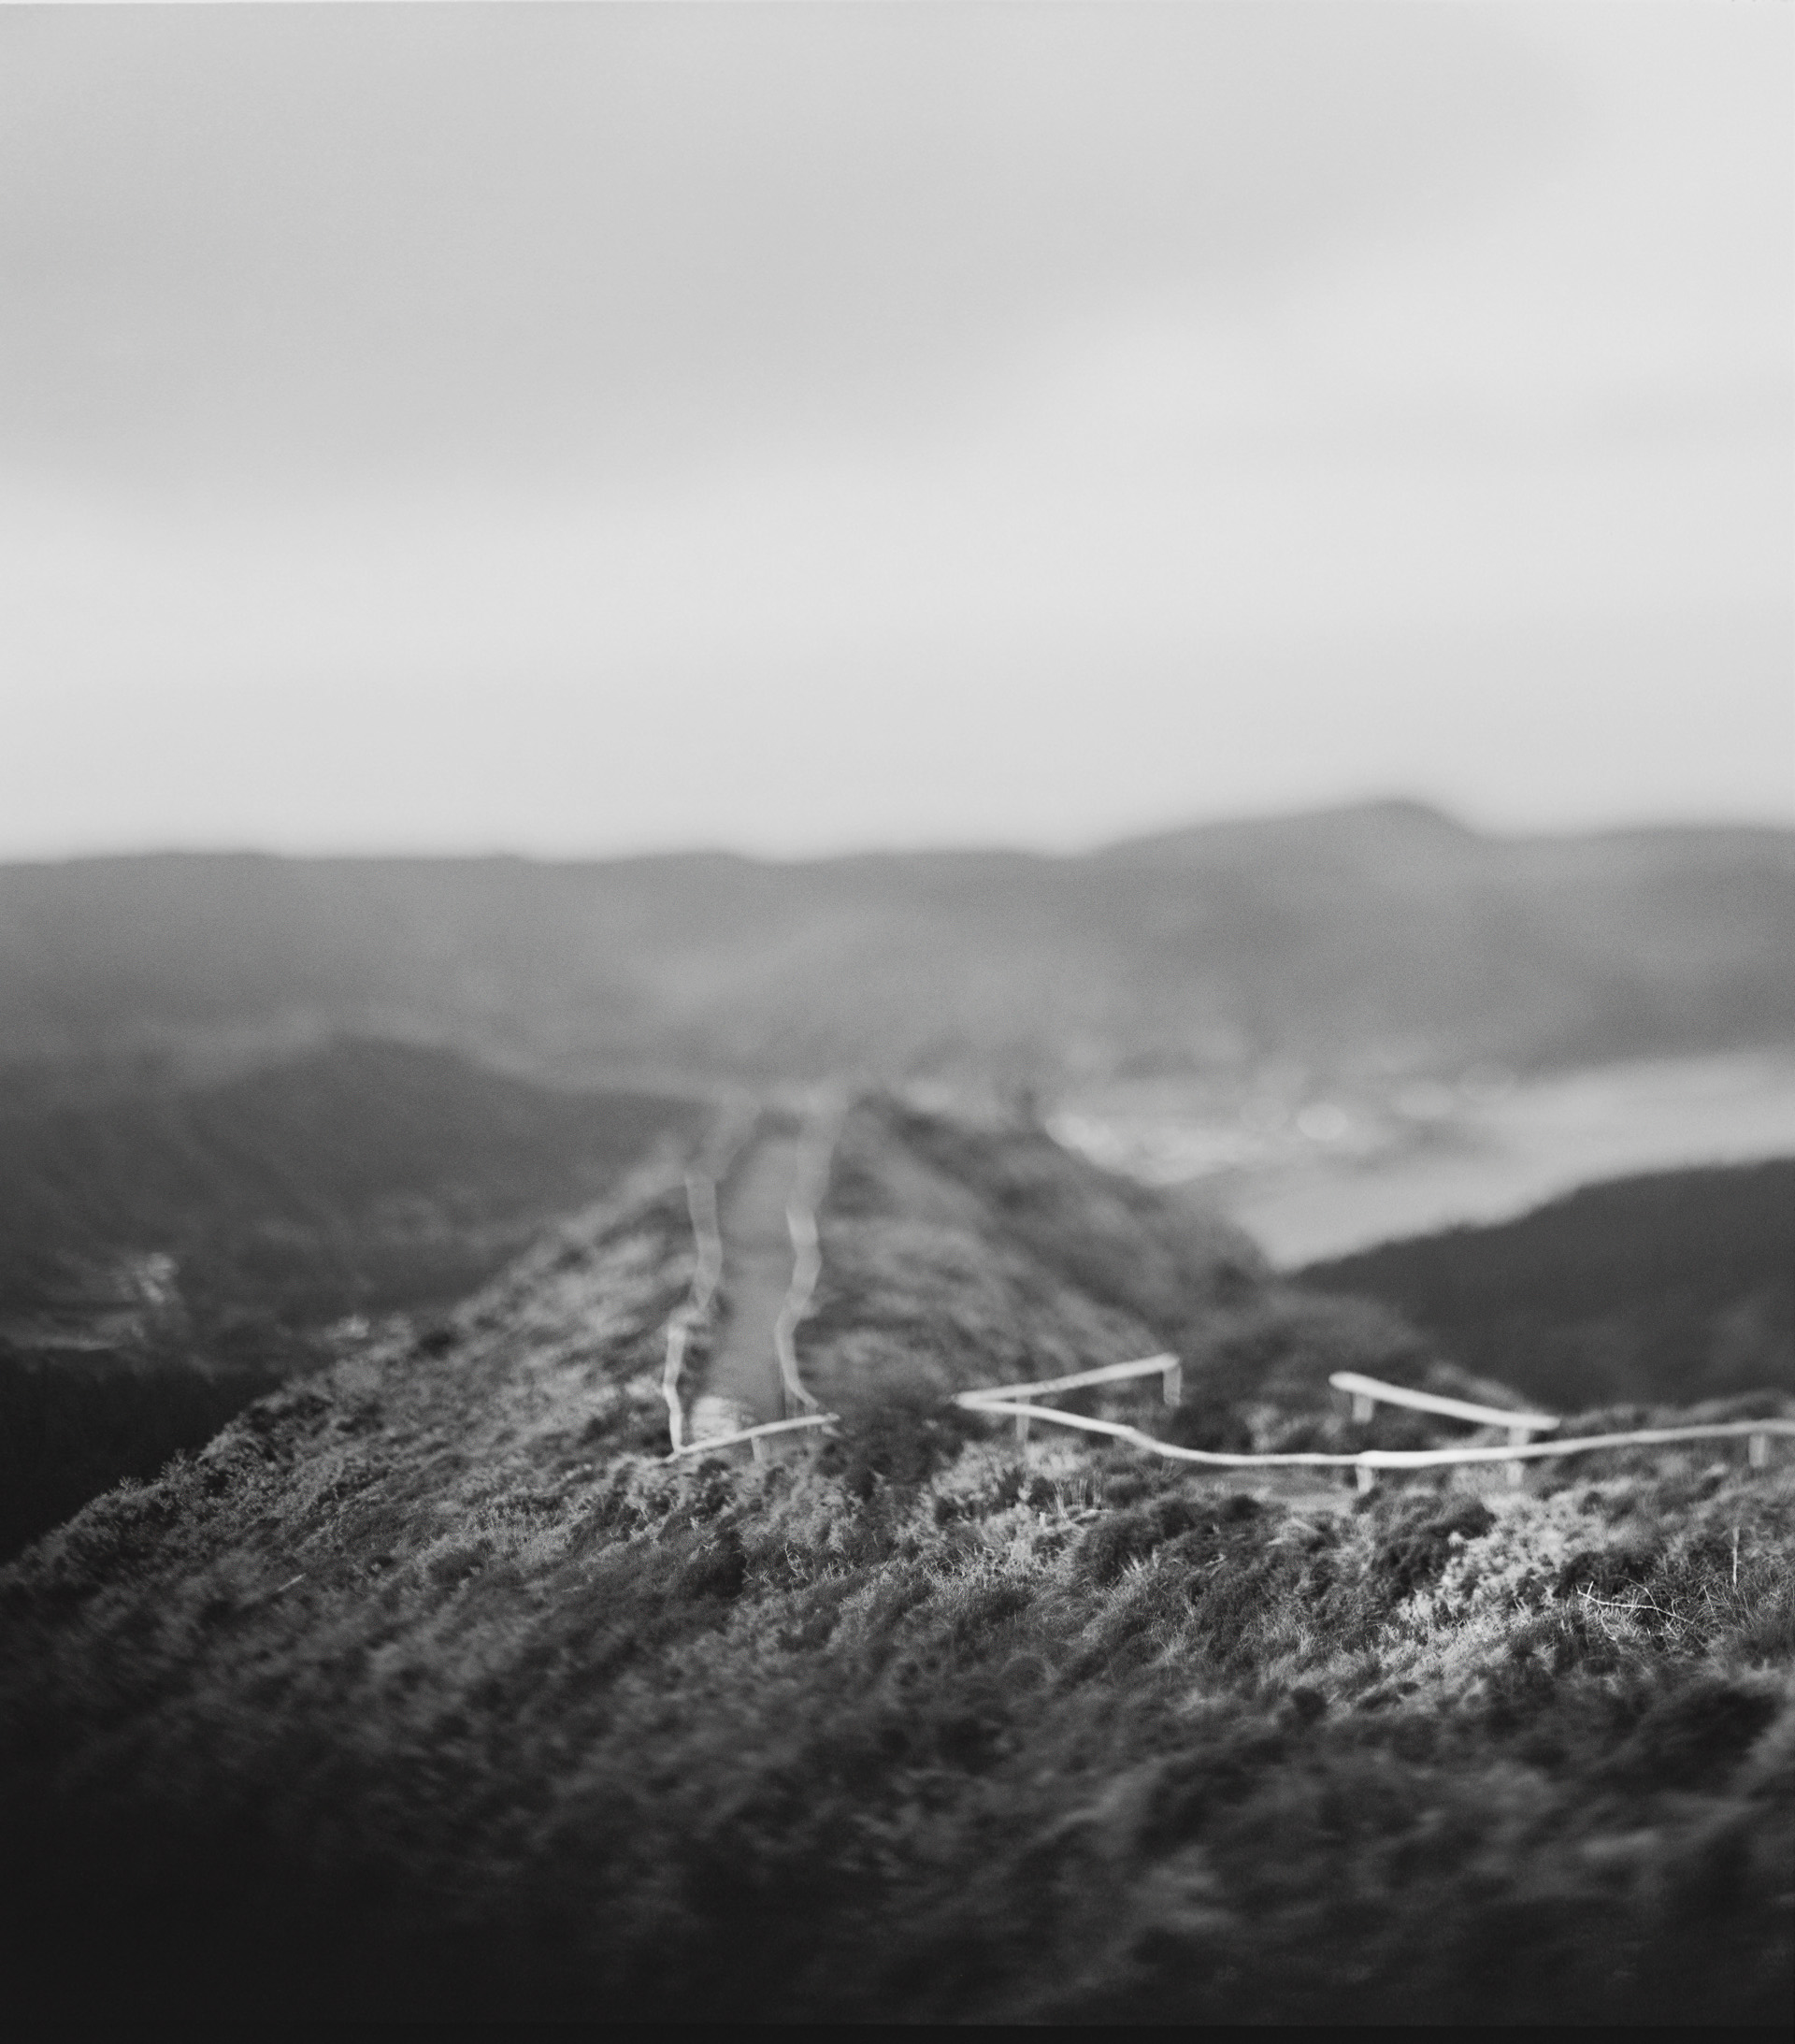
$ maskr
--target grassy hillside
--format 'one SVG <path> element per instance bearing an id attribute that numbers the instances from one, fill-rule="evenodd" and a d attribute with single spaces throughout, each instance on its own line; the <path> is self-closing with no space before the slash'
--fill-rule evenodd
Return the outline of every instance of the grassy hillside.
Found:
<path id="1" fill-rule="evenodd" d="M 420 1303 L 467 1290 L 525 1243 L 546 1216 L 597 1197 L 659 1132 L 692 1130 L 699 1116 L 694 1102 L 638 1094 L 564 1094 L 481 1068 L 455 1055 L 392 1043 L 342 1041 L 218 1086 L 119 1093 L 89 1102 L 43 1103 L 30 1072 L 10 1090 L 0 1074 L 0 1313 L 56 1307 L 80 1288 L 88 1267 L 125 1251 L 171 1253 L 187 1312 L 205 1324 L 241 1307 L 296 1323 Z"/>
<path id="2" fill-rule="evenodd" d="M 0 1081 L 0 1554 L 7 1554 L 121 1477 L 151 1475 L 176 1449 L 196 1447 L 234 1413 L 291 1374 L 319 1367 L 336 1352 L 319 1329 L 342 1315 L 433 1310 L 474 1288 L 534 1238 L 552 1217 L 608 1193 L 657 1138 L 689 1136 L 699 1116 L 694 1102 L 638 1094 L 567 1094 L 522 1083 L 438 1051 L 348 1041 L 213 1087 L 94 1087 L 65 1072 L 23 1072 Z"/>
<path id="3" fill-rule="evenodd" d="M 1795 1160 L 1654 1173 L 1587 1188 L 1514 1221 L 1397 1242 L 1309 1267 L 1301 1280 L 1324 1290 L 1359 1294 L 1389 1304 L 1471 1369 L 1502 1378 L 1536 1399 L 1570 1404 L 1724 1396 L 1765 1388 L 1795 1393 Z"/>
<path id="4" fill-rule="evenodd" d="M 1185 1331 L 1253 1439 L 1297 1428 L 1349 1438 L 1321 1380 L 1343 1358 L 1424 1370 L 1425 1351 L 1392 1318 L 1274 1289 L 1231 1239 L 1018 1130 L 976 1132 L 872 1106 L 852 1118 L 823 1220 L 832 1292 L 799 1344 L 815 1379 L 861 1395 L 836 1442 L 792 1464 L 664 1463 L 659 1333 L 694 1265 L 682 1197 L 671 1183 L 566 1228 L 461 1308 L 427 1346 L 389 1338 L 252 1409 L 152 1484 L 122 1486 L 0 1575 L 0 1852 L 25 1904 L 7 1920 L 12 2005 L 38 2017 L 1094 2022 L 1745 2022 L 1788 2016 L 1795 1778 L 1795 1480 L 1704 1452 L 1632 1455 L 1546 1473 L 1519 1493 L 1466 1479 L 1388 1483 L 1366 1499 L 1312 1484 L 1210 1482 L 1062 1436 L 1027 1450 L 941 1401 L 947 1384 L 1004 1376 Z"/>
<path id="5" fill-rule="evenodd" d="M 555 866 L 515 859 L 313 860 L 186 854 L 0 868 L 0 1055 L 97 1053 L 137 1044 L 283 1040 L 309 1028 L 425 1035 L 575 1066 L 597 1061 L 768 1076 L 933 1072 L 1056 1078 L 1240 1067 L 1286 1054 L 1328 1067 L 1390 1053 L 1419 1070 L 1497 1057 L 1519 1063 L 1788 1042 L 1795 1001 L 1795 832 L 1677 829 L 1534 840 L 1486 838 L 1415 804 L 1387 803 L 1333 813 L 1204 829 L 1070 858 L 993 852 L 868 856 L 776 864 L 710 854 Z"/>

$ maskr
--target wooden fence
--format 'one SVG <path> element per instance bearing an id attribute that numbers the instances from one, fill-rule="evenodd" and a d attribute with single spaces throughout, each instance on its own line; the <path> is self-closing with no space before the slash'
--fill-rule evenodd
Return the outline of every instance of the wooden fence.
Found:
<path id="1" fill-rule="evenodd" d="M 1508 1428 L 1524 1437 L 1502 1444 L 1475 1444 L 1431 1449 L 1367 1449 L 1350 1453 L 1313 1451 L 1238 1453 L 1193 1448 L 1160 1440 L 1129 1424 L 1063 1412 L 1033 1402 L 1052 1392 L 1088 1384 L 1158 1374 L 1170 1390 L 1178 1359 L 1157 1355 L 1049 1381 L 982 1389 L 958 1394 L 955 1403 L 969 1411 L 1015 1418 L 1018 1439 L 1026 1439 L 1029 1423 L 1039 1420 L 1126 1442 L 1142 1451 L 1173 1460 L 1228 1469 L 1280 1468 L 1354 1469 L 1360 1489 L 1370 1489 L 1378 1470 L 1415 1469 L 1483 1462 L 1511 1464 L 1632 1446 L 1659 1446 L 1697 1440 L 1745 1439 L 1750 1467 L 1766 1467 L 1772 1437 L 1795 1435 L 1795 1418 L 1765 1418 L 1705 1423 L 1533 1442 L 1526 1433 L 1560 1425 L 1556 1416 L 1515 1412 L 1439 1398 L 1348 1373 L 1339 1373 L 1329 1381 L 1357 1400 L 1367 1399 Z"/>

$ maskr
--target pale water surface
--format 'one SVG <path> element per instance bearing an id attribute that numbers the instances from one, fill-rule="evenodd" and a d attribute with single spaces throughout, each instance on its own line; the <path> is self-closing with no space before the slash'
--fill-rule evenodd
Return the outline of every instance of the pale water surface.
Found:
<path id="1" fill-rule="evenodd" d="M 1635 1061 L 1534 1079 L 1476 1070 L 1455 1085 L 1411 1085 L 1382 1097 L 1363 1089 L 1343 1098 L 1261 1096 L 1240 1103 L 1117 1094 L 1078 1101 L 1054 1117 L 1055 1133 L 1100 1160 L 1163 1185 L 1181 1185 L 1227 1212 L 1255 1235 L 1276 1263 L 1286 1267 L 1447 1226 L 1508 1218 L 1584 1184 L 1631 1173 L 1697 1164 L 1795 1156 L 1795 1054 L 1766 1053 Z"/>

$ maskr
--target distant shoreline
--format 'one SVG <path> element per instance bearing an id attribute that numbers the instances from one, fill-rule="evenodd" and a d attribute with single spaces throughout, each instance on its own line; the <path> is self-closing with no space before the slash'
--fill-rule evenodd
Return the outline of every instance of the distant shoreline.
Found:
<path id="1" fill-rule="evenodd" d="M 1275 1266 L 1285 1269 L 1443 1228 L 1506 1220 L 1581 1186 L 1638 1173 L 1795 1156 L 1795 1053 L 1775 1051 L 1616 1061 L 1549 1077 L 1519 1080 L 1501 1096 L 1458 1104 L 1420 1140 L 1334 1153 L 1323 1143 L 1256 1168 L 1247 1166 L 1185 1177 L 1189 1193 L 1219 1208 L 1255 1237 Z M 1081 1104 L 1087 1123 L 1105 1120 L 1101 1098 Z M 1112 1127 L 1140 1136 L 1145 1132 L 1118 1112 Z M 1199 1143 L 1203 1131 L 1193 1120 L 1190 1140 Z"/>

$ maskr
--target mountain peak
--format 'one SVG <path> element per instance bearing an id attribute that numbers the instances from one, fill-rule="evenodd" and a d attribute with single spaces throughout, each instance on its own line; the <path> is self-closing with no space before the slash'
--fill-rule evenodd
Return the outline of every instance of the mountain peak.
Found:
<path id="1" fill-rule="evenodd" d="M 1099 849 L 1095 856 L 1109 858 L 1200 858 L 1212 853 L 1229 855 L 1247 849 L 1273 852 L 1283 849 L 1401 853 L 1424 845 L 1434 851 L 1443 846 L 1467 847 L 1484 842 L 1479 834 L 1437 807 L 1414 798 L 1394 797 L 1276 816 L 1210 822 L 1118 842 Z"/>

